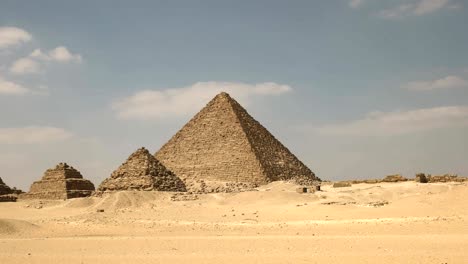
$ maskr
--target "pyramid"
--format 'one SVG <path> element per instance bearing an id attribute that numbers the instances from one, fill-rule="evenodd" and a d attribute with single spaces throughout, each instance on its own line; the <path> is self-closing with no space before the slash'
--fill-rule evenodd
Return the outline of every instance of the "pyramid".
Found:
<path id="1" fill-rule="evenodd" d="M 13 193 L 13 190 L 3 182 L 3 181 L 0 177 L 0 195 L 5 195 Z"/>
<path id="2" fill-rule="evenodd" d="M 103 181 L 97 190 L 100 191 L 138 190 L 150 191 L 154 190 L 159 191 L 186 191 L 184 183 L 176 176 L 157 160 L 154 156 L 150 154 L 148 150 L 144 148 L 140 148 L 132 154 L 129 157 L 119 168 L 112 173 L 110 177 Z"/>
<path id="3" fill-rule="evenodd" d="M 321 180 L 306 166 L 284 146 L 264 127 L 251 116 L 247 112 L 241 105 L 227 94 L 223 92 L 215 97 L 161 148 L 154 156 L 185 181 L 198 180 L 237 182 L 244 182 L 262 184 L 279 180 L 304 179 L 310 182 Z"/>
<path id="4" fill-rule="evenodd" d="M 33 183 L 30 188 L 29 192 L 21 196 L 22 198 L 43 199 L 66 199 L 90 196 L 95 189 L 93 183 L 88 180 L 84 179 L 80 172 L 66 163 L 60 163 L 54 168 L 46 170 L 42 179 Z"/>

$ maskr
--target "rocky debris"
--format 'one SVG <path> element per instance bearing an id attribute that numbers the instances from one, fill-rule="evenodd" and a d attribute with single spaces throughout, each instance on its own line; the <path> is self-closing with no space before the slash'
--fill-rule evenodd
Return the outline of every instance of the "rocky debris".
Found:
<path id="1" fill-rule="evenodd" d="M 317 186 L 321 184 L 321 182 L 320 180 L 316 178 L 312 178 L 307 176 L 294 176 L 294 177 L 286 181 L 297 185 L 308 186 Z"/>
<path id="2" fill-rule="evenodd" d="M 154 156 L 150 154 L 148 150 L 144 148 L 140 148 L 129 156 L 129 158 L 116 170 L 111 175 L 111 176 L 102 182 L 98 189 L 99 192 L 108 191 L 138 190 L 141 191 L 164 191 L 185 192 L 186 188 L 182 180 L 160 163 Z"/>
<path id="3" fill-rule="evenodd" d="M 349 187 L 351 187 L 352 186 L 350 182 L 344 181 L 340 181 L 342 182 L 337 182 L 333 183 L 333 188 Z"/>
<path id="4" fill-rule="evenodd" d="M 84 197 L 90 196 L 95 190 L 94 184 L 88 180 L 84 179 L 80 172 L 66 163 L 59 163 L 56 167 L 46 170 L 42 179 L 33 183 L 28 193 L 22 194 L 18 197 L 28 199 L 66 199 Z"/>
<path id="5" fill-rule="evenodd" d="M 229 193 L 251 191 L 257 191 L 258 185 L 254 183 L 236 182 L 207 181 L 203 180 L 186 180 L 186 184 L 188 192 L 197 194 L 212 193 Z"/>
<path id="6" fill-rule="evenodd" d="M 197 200 L 199 199 L 198 195 L 194 194 L 182 193 L 177 193 L 171 196 L 171 201 L 188 201 Z"/>
<path id="7" fill-rule="evenodd" d="M 364 180 L 353 180 L 349 182 L 352 184 L 359 184 L 363 183 L 370 184 L 381 183 L 382 181 L 383 180 L 375 179 L 366 179 Z"/>
<path id="8" fill-rule="evenodd" d="M 387 201 L 377 201 L 375 202 L 371 202 L 367 204 L 368 206 L 373 207 L 381 207 L 389 204 L 389 202 Z"/>
<path id="9" fill-rule="evenodd" d="M 428 183 L 428 180 L 425 174 L 423 173 L 419 173 L 417 174 L 416 174 L 415 178 L 415 182 L 424 183 Z"/>
<path id="10" fill-rule="evenodd" d="M 394 174 L 396 175 L 389 175 L 385 177 L 382 181 L 383 182 L 399 182 L 408 181 L 408 179 L 399 174 Z"/>
<path id="11" fill-rule="evenodd" d="M 293 179 L 297 177 L 313 181 L 321 181 L 317 176 L 283 145 L 264 127 L 257 121 L 236 101 L 226 93 L 220 93 L 212 100 L 197 114 L 156 153 L 155 157 L 169 169 L 184 180 L 187 185 L 189 181 L 201 180 L 227 182 L 263 184 L 274 181 Z M 301 186 L 311 184 L 302 182 Z"/>
<path id="12" fill-rule="evenodd" d="M 0 195 L 0 202 L 16 202 L 17 198 L 17 195 L 11 194 L 6 194 L 4 195 Z"/>
<path id="13" fill-rule="evenodd" d="M 357 204 L 356 202 L 352 201 L 329 201 L 331 202 L 326 202 L 320 203 L 323 205 L 352 205 Z"/>
<path id="14" fill-rule="evenodd" d="M 313 186 L 311 187 L 300 187 L 296 188 L 296 192 L 299 193 L 316 193 L 314 192 L 318 189 L 316 188 L 321 186 Z"/>
<path id="15" fill-rule="evenodd" d="M 466 177 L 461 177 L 457 175 L 445 174 L 443 175 L 437 175 L 431 176 L 433 175 L 427 175 L 427 180 L 429 183 L 446 182 L 461 182 L 468 181 L 468 178 Z"/>

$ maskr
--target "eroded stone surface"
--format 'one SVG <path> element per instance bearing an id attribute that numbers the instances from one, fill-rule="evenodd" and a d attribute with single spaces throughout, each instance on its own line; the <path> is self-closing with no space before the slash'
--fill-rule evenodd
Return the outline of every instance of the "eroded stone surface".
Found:
<path id="1" fill-rule="evenodd" d="M 214 98 L 160 149 L 154 156 L 185 182 L 197 180 L 252 183 L 261 184 L 279 180 L 290 180 L 298 177 L 304 183 L 306 179 L 310 182 L 320 180 L 315 174 L 300 161 L 255 119 L 248 114 L 246 110 L 226 93 L 221 93 Z"/>
<path id="2" fill-rule="evenodd" d="M 157 160 L 154 156 L 150 154 L 148 150 L 144 148 L 141 148 L 129 156 L 129 158 L 119 168 L 112 173 L 110 177 L 103 181 L 97 191 L 139 190 L 148 191 L 154 190 L 161 191 L 186 191 L 185 184 L 175 175 Z"/>
<path id="3" fill-rule="evenodd" d="M 389 175 L 385 177 L 382 181 L 383 182 L 395 182 L 408 181 L 408 179 L 399 174 L 394 174 L 396 175 Z"/>
<path id="4" fill-rule="evenodd" d="M 66 199 L 90 196 L 95 189 L 93 183 L 88 180 L 84 179 L 79 171 L 65 163 L 59 163 L 56 167 L 46 170 L 41 180 L 37 181 L 32 184 L 29 192 L 20 196 L 21 198 L 40 199 Z"/>

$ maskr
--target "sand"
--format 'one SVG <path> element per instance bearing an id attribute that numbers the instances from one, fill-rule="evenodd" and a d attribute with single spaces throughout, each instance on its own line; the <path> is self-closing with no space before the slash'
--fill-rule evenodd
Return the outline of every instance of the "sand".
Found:
<path id="1" fill-rule="evenodd" d="M 297 186 L 288 183 L 277 182 L 261 187 L 259 191 L 230 194 L 211 194 L 199 195 L 197 200 L 171 201 L 172 193 L 146 192 L 119 192 L 99 197 L 83 198 L 61 201 L 21 200 L 15 203 L 0 203 L 0 263 L 241 263 L 468 263 L 468 202 L 468 183 L 441 183 L 423 184 L 412 182 L 368 184 L 359 184 L 343 188 L 333 188 L 329 185 L 322 186 L 323 191 L 313 194 L 299 194 L 294 191 Z"/>

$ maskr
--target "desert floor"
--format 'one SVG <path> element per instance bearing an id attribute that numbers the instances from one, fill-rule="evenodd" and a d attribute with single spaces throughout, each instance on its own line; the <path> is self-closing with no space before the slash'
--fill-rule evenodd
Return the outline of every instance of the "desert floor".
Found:
<path id="1" fill-rule="evenodd" d="M 261 187 L 259 191 L 229 194 L 211 194 L 199 195 L 197 200 L 171 201 L 172 193 L 144 192 L 122 192 L 96 197 L 57 201 L 22 200 L 15 203 L 0 203 L 0 263 L 239 263 L 468 263 L 468 183 L 443 183 L 421 184 L 413 182 L 368 184 L 359 184 L 344 188 L 333 188 L 329 185 L 322 186 L 323 191 L 313 194 L 299 194 L 295 192 L 296 186 L 288 183 L 277 182 Z"/>

